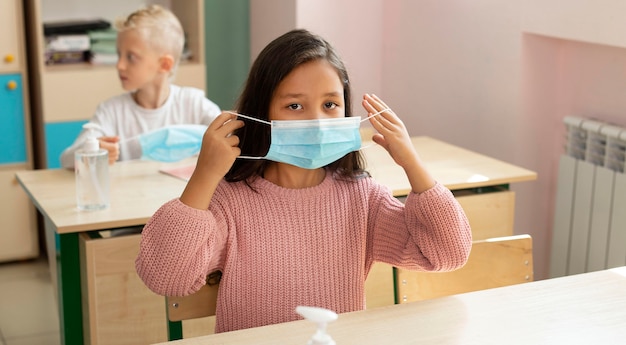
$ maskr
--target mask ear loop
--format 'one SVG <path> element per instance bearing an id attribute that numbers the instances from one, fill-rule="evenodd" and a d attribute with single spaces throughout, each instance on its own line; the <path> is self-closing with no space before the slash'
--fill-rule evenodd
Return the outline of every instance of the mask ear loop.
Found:
<path id="1" fill-rule="evenodd" d="M 361 120 L 360 122 L 363 122 L 381 114 L 384 112 L 389 111 L 393 111 L 389 108 L 386 108 L 382 110 L 369 116 L 366 118 Z"/>
<path id="2" fill-rule="evenodd" d="M 393 111 L 389 108 L 386 108 L 382 110 L 369 116 L 364 119 L 363 119 L 359 122 L 363 122 L 369 120 L 369 119 L 379 115 L 386 111 Z M 377 144 L 373 142 L 365 146 L 363 146 L 358 150 L 363 150 L 371 147 L 377 145 Z"/>
<path id="3" fill-rule="evenodd" d="M 255 121 L 266 124 L 271 126 L 272 124 L 273 123 L 263 120 L 259 119 L 249 116 L 234 112 L 230 111 L 225 111 L 228 113 L 235 115 L 239 117 L 242 117 L 246 119 Z"/>
<path id="4" fill-rule="evenodd" d="M 249 120 L 255 121 L 266 124 L 272 126 L 271 122 L 270 122 L 245 115 L 230 111 L 226 111 L 229 113 Z M 249 159 L 265 159 L 265 157 L 261 157 L 249 156 L 241 155 L 236 158 Z"/>

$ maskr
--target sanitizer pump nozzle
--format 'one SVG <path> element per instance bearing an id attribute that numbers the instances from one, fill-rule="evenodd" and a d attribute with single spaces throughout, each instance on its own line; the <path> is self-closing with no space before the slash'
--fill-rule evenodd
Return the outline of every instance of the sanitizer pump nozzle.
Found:
<path id="1" fill-rule="evenodd" d="M 85 142 L 82 147 L 85 152 L 89 152 L 93 153 L 98 152 L 99 148 L 99 142 L 95 135 L 94 130 L 98 128 L 98 125 L 97 125 L 89 123 L 84 124 L 82 127 L 88 131 L 88 136 Z"/>
<path id="2" fill-rule="evenodd" d="M 296 312 L 308 320 L 316 323 L 318 328 L 316 332 L 306 345 L 334 345 L 336 344 L 330 335 L 326 333 L 326 327 L 328 323 L 336 320 L 339 316 L 334 312 L 324 308 L 304 306 L 296 306 Z"/>

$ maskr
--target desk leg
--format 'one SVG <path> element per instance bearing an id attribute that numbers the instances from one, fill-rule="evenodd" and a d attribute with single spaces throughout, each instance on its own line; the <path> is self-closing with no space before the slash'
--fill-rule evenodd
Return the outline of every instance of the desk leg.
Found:
<path id="1" fill-rule="evenodd" d="M 62 342 L 67 345 L 72 344 L 83 344 L 83 327 L 81 297 L 80 268 L 79 246 L 78 233 L 59 234 L 61 256 L 59 258 L 58 265 L 59 299 Z"/>
<path id="2" fill-rule="evenodd" d="M 78 233 L 73 233 L 56 235 L 56 229 L 52 223 L 46 220 L 46 226 L 47 240 L 53 240 L 58 241 L 58 245 L 48 245 L 47 248 L 54 251 L 55 255 L 48 254 L 49 258 L 54 258 L 56 262 L 56 275 L 61 343 L 66 345 L 83 344 L 83 327 L 81 297 L 80 270 L 80 263 Z M 54 274 L 53 269 L 50 273 Z"/>

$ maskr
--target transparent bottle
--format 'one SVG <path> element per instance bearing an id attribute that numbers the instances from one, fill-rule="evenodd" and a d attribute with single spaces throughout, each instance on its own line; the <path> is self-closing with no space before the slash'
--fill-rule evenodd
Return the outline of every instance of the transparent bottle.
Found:
<path id="1" fill-rule="evenodd" d="M 78 209 L 87 211 L 104 209 L 109 207 L 109 175 L 108 150 L 100 149 L 99 143 L 93 131 L 98 125 L 86 123 L 83 127 L 88 130 L 88 137 L 83 147 L 75 152 L 75 168 L 77 205 Z"/>

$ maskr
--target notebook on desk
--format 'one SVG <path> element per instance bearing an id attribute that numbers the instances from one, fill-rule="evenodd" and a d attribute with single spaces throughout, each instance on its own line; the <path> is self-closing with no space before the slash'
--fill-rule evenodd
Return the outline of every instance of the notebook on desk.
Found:
<path id="1" fill-rule="evenodd" d="M 182 179 L 188 182 L 192 174 L 195 169 L 196 164 L 194 163 L 189 165 L 163 168 L 159 169 L 159 172 L 164 173 L 171 176 Z"/>

